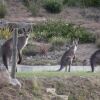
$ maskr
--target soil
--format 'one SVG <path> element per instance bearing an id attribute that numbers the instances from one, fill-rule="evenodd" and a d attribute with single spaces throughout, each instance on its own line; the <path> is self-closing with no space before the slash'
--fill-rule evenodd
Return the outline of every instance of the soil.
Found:
<path id="1" fill-rule="evenodd" d="M 22 87 L 23 88 L 19 89 L 15 87 L 9 86 L 10 85 L 0 88 L 0 100 L 67 100 L 67 96 L 68 98 L 68 100 L 100 100 L 100 77 L 85 77 L 73 76 L 71 77 L 63 77 L 65 78 L 57 77 L 52 78 L 42 77 L 37 77 L 30 79 L 19 79 L 22 85 Z M 47 89 L 51 90 L 54 89 L 55 91 L 48 92 Z"/>

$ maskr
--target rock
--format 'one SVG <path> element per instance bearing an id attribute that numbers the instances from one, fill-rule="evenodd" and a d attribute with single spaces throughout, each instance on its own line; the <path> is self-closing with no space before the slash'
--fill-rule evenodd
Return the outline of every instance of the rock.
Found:
<path id="1" fill-rule="evenodd" d="M 11 78 L 9 73 L 4 67 L 0 67 L 0 87 L 3 87 L 1 86 L 6 85 L 10 83 Z"/>
<path id="2" fill-rule="evenodd" d="M 10 84 L 19 88 L 21 88 L 21 83 L 15 78 L 16 79 L 11 78 L 10 83 Z"/>
<path id="3" fill-rule="evenodd" d="M 68 96 L 64 95 L 57 95 L 55 96 L 54 96 L 50 99 L 53 100 L 68 100 Z"/>
<path id="4" fill-rule="evenodd" d="M 47 87 L 46 92 L 51 94 L 56 95 L 56 89 L 54 88 L 48 88 Z"/>
<path id="5" fill-rule="evenodd" d="M 12 79 L 9 72 L 7 70 L 4 66 L 0 66 L 0 87 L 4 87 L 3 86 L 11 84 L 11 85 L 16 86 L 20 88 L 21 88 L 21 83 L 16 79 Z"/>

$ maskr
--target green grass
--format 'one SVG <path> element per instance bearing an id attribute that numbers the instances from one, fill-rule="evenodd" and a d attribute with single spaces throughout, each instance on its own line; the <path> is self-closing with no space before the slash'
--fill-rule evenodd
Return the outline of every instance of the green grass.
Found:
<path id="1" fill-rule="evenodd" d="M 93 76 L 100 76 L 100 73 L 98 72 L 94 73 L 90 72 L 81 72 L 83 71 L 72 72 L 68 73 L 70 72 L 51 72 L 43 71 L 41 72 L 23 72 L 17 73 L 17 77 L 26 78 L 31 78 L 35 76 L 38 77 L 63 77 L 76 76 L 88 77 Z"/>

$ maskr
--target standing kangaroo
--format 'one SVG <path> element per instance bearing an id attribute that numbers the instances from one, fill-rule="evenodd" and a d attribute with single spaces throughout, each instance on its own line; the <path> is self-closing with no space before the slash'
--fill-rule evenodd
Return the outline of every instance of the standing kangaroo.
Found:
<path id="1" fill-rule="evenodd" d="M 94 72 L 94 67 L 96 67 L 96 65 L 100 65 L 100 50 L 95 51 L 91 56 L 90 59 L 90 63 L 92 72 Z"/>
<path id="2" fill-rule="evenodd" d="M 58 71 L 62 70 L 65 66 L 66 66 L 65 72 L 66 70 L 67 72 L 67 66 L 69 65 L 68 73 L 69 71 L 70 73 L 70 68 L 72 64 L 74 57 L 75 59 L 75 54 L 77 49 L 78 43 L 79 42 L 75 40 L 74 42 L 73 40 L 73 43 L 69 48 L 63 55 L 61 59 L 60 65 L 60 69 Z"/>
<path id="3" fill-rule="evenodd" d="M 11 38 L 6 41 L 5 42 L 1 47 L 2 57 L 3 63 L 4 65 L 7 69 L 8 71 L 8 60 L 10 60 L 12 56 L 13 46 L 13 39 Z M 28 41 L 29 37 L 28 30 L 26 33 L 25 29 L 22 29 L 21 31 L 20 29 L 18 33 L 21 33 L 23 35 L 18 37 L 17 50 L 18 57 L 19 59 L 17 63 L 20 64 L 22 60 L 22 51 L 26 45 Z"/>

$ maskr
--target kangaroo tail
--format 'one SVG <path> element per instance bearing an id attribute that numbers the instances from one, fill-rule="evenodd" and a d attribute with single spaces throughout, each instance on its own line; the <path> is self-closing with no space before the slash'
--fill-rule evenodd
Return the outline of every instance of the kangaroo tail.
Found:
<path id="1" fill-rule="evenodd" d="M 4 66 L 7 68 L 8 71 L 8 68 L 7 57 L 5 54 L 2 54 L 2 58 Z"/>
<path id="2" fill-rule="evenodd" d="M 63 68 L 63 66 L 62 63 L 60 67 L 57 71 L 61 71 Z"/>
<path id="3" fill-rule="evenodd" d="M 20 52 L 18 52 L 18 55 L 19 59 L 17 63 L 20 64 L 22 60 L 22 56 Z"/>
<path id="4" fill-rule="evenodd" d="M 94 66 L 95 68 L 94 64 L 94 60 L 92 56 L 91 55 L 90 62 L 92 72 L 94 72 Z"/>

